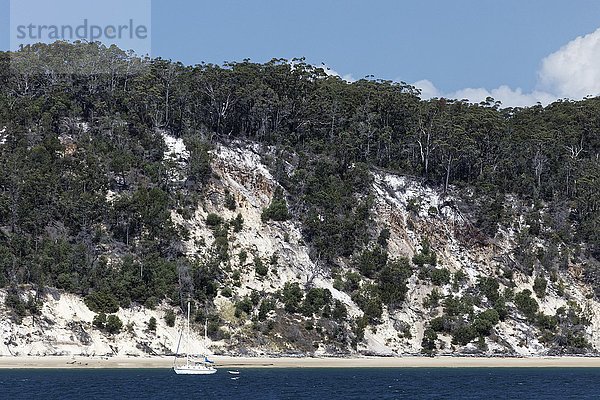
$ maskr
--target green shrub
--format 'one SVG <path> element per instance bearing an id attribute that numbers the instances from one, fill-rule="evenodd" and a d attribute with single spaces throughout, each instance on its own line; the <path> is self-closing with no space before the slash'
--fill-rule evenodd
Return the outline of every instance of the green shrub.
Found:
<path id="1" fill-rule="evenodd" d="M 259 321 L 263 321 L 266 320 L 269 313 L 270 312 L 275 309 L 275 303 L 273 300 L 269 299 L 263 299 L 260 304 L 258 315 L 258 317 Z"/>
<path id="2" fill-rule="evenodd" d="M 235 308 L 235 314 L 238 318 L 242 316 L 242 312 L 243 313 L 247 315 L 250 315 L 253 309 L 253 305 L 251 299 L 248 297 L 244 297 L 244 298 L 237 302 L 236 301 Z"/>
<path id="3" fill-rule="evenodd" d="M 505 298 L 502 296 L 500 296 L 494 305 L 494 308 L 497 312 L 501 321 L 505 320 L 509 313 L 508 308 L 506 304 Z"/>
<path id="4" fill-rule="evenodd" d="M 346 275 L 343 290 L 348 293 L 351 293 L 360 288 L 360 283 L 362 279 L 360 275 L 361 274 L 359 274 L 355 272 L 348 272 Z"/>
<path id="5" fill-rule="evenodd" d="M 434 330 L 430 328 L 426 328 L 423 337 L 421 345 L 422 347 L 422 352 L 426 354 L 431 354 L 435 352 L 436 348 L 436 342 L 438 338 L 437 334 Z"/>
<path id="6" fill-rule="evenodd" d="M 487 336 L 491 333 L 491 329 L 499 322 L 499 316 L 498 312 L 494 309 L 488 309 L 478 314 L 473 323 L 473 327 L 477 333 L 481 336 Z"/>
<path id="7" fill-rule="evenodd" d="M 557 327 L 558 323 L 557 317 L 553 316 L 546 315 L 541 312 L 536 313 L 535 323 L 536 325 L 539 329 L 544 330 L 554 331 Z"/>
<path id="8" fill-rule="evenodd" d="M 189 180 L 197 185 L 208 182 L 212 174 L 211 162 L 210 145 L 204 142 L 197 136 L 184 137 L 184 141 L 186 148 L 190 151 L 190 156 L 188 161 L 189 167 Z"/>
<path id="9" fill-rule="evenodd" d="M 255 255 L 254 260 L 255 271 L 258 276 L 266 276 L 268 273 L 268 268 L 263 262 L 261 258 Z"/>
<path id="10" fill-rule="evenodd" d="M 336 299 L 335 301 L 335 305 L 332 312 L 332 318 L 336 321 L 340 322 L 346 319 L 348 315 L 347 311 L 347 307 L 340 301 Z"/>
<path id="11" fill-rule="evenodd" d="M 94 316 L 92 324 L 97 328 L 103 330 L 105 327 L 107 320 L 106 314 L 102 312 L 100 312 L 100 313 Z"/>
<path id="12" fill-rule="evenodd" d="M 302 311 L 305 316 L 311 316 L 316 313 L 322 313 L 325 307 L 329 307 L 332 300 L 331 292 L 327 289 L 317 288 L 311 288 L 306 294 L 304 301 L 302 305 Z"/>
<path id="13" fill-rule="evenodd" d="M 278 264 L 278 256 L 276 252 L 272 254 L 269 260 L 269 264 L 272 266 L 277 266 Z"/>
<path id="14" fill-rule="evenodd" d="M 89 309 L 94 312 L 99 313 L 99 312 L 106 313 L 114 313 L 118 311 L 119 307 L 119 303 L 117 299 L 111 294 L 106 292 L 100 291 L 89 293 L 85 298 L 84 302 Z"/>
<path id="15" fill-rule="evenodd" d="M 409 323 L 402 321 L 401 320 L 397 329 L 398 333 L 398 337 L 401 338 L 407 339 L 409 340 L 413 338 L 411 330 L 411 326 Z"/>
<path id="16" fill-rule="evenodd" d="M 206 218 L 206 225 L 212 228 L 216 228 L 220 226 L 223 222 L 223 218 L 220 216 L 214 213 L 209 213 Z"/>
<path id="17" fill-rule="evenodd" d="M 240 262 L 240 264 L 244 264 L 245 263 L 247 259 L 247 255 L 248 255 L 246 250 L 241 250 L 238 254 L 238 258 Z"/>
<path id="18" fill-rule="evenodd" d="M 9 309 L 13 311 L 18 317 L 23 317 L 27 314 L 27 310 L 25 302 L 21 298 L 16 292 L 9 292 L 5 299 L 5 306 Z"/>
<path id="19" fill-rule="evenodd" d="M 276 188 L 274 196 L 269 206 L 263 209 L 261 216 L 261 219 L 264 223 L 270 220 L 279 221 L 285 221 L 289 219 L 290 215 L 288 211 L 287 204 L 280 188 Z"/>
<path id="20" fill-rule="evenodd" d="M 231 193 L 227 188 L 225 191 L 225 207 L 230 210 L 233 211 L 236 209 L 236 204 L 234 196 Z"/>
<path id="21" fill-rule="evenodd" d="M 75 286 L 74 278 L 73 274 L 72 274 L 64 272 L 58 275 L 56 284 L 57 288 L 62 289 L 69 291 L 73 290 Z"/>
<path id="22" fill-rule="evenodd" d="M 357 317 L 354 321 L 354 323 L 352 326 L 352 330 L 355 337 L 352 342 L 352 347 L 356 348 L 358 342 L 362 341 L 364 338 L 364 333 L 365 329 L 368 325 L 368 318 L 365 316 L 361 317 Z"/>
<path id="23" fill-rule="evenodd" d="M 451 274 L 449 270 L 445 268 L 437 268 L 432 270 L 430 275 L 432 283 L 437 286 L 442 286 L 447 284 L 450 283 Z"/>
<path id="24" fill-rule="evenodd" d="M 339 275 L 335 274 L 337 275 L 334 275 L 334 280 L 332 285 L 334 289 L 338 290 L 339 291 L 344 291 L 344 287 L 345 283 L 343 279 Z"/>
<path id="25" fill-rule="evenodd" d="M 533 289 L 536 294 L 538 298 L 542 298 L 545 296 L 547 287 L 547 281 L 544 277 L 540 276 L 537 276 L 534 281 Z"/>
<path id="26" fill-rule="evenodd" d="M 420 252 L 413 257 L 413 263 L 421 268 L 425 265 L 429 265 L 434 266 L 437 264 L 437 257 L 436 253 L 431 250 L 429 241 L 427 238 L 422 241 L 422 248 Z"/>
<path id="27" fill-rule="evenodd" d="M 168 309 L 165 313 L 164 320 L 165 318 L 165 323 L 166 323 L 168 327 L 174 327 L 176 318 L 175 315 L 174 311 L 172 309 Z"/>
<path id="28" fill-rule="evenodd" d="M 387 253 L 381 246 L 377 245 L 373 249 L 369 250 L 364 250 L 355 262 L 355 267 L 365 276 L 370 278 L 374 277 L 375 273 L 379 272 L 387 264 L 388 258 Z"/>
<path id="29" fill-rule="evenodd" d="M 155 297 L 150 295 L 144 304 L 146 308 L 153 310 L 155 309 L 158 304 L 159 300 Z"/>
<path id="30" fill-rule="evenodd" d="M 34 315 L 40 315 L 42 306 L 43 305 L 41 301 L 37 301 L 30 293 L 28 296 L 27 302 L 25 303 L 25 307 L 29 314 Z"/>
<path id="31" fill-rule="evenodd" d="M 456 345 L 466 345 L 475 339 L 478 335 L 476 329 L 471 325 L 464 325 L 455 329 L 452 334 L 452 343 Z"/>
<path id="32" fill-rule="evenodd" d="M 381 300 L 392 309 L 399 305 L 404 300 L 408 290 L 407 283 L 408 278 L 412 275 L 412 271 L 410 267 L 410 261 L 406 258 L 401 258 L 394 261 L 388 262 L 386 266 L 380 271 L 377 278 Z"/>
<path id="33" fill-rule="evenodd" d="M 226 286 L 227 287 L 222 288 L 221 291 L 221 295 L 224 297 L 228 298 L 232 297 L 233 293 L 231 288 Z"/>
<path id="34" fill-rule="evenodd" d="M 451 330 L 451 319 L 446 316 L 442 316 L 434 318 L 430 321 L 430 328 L 434 330 L 436 332 L 450 332 Z"/>
<path id="35" fill-rule="evenodd" d="M 506 287 L 503 293 L 503 297 L 504 297 L 506 301 L 513 301 L 514 299 L 514 291 L 512 288 Z"/>
<path id="36" fill-rule="evenodd" d="M 479 350 L 483 352 L 488 351 L 489 348 L 485 340 L 485 337 L 483 336 L 479 336 L 475 342 L 478 349 Z"/>
<path id="37" fill-rule="evenodd" d="M 105 327 L 107 332 L 111 334 L 116 334 L 120 332 L 123 326 L 123 324 L 119 317 L 117 315 L 111 314 L 113 315 L 108 315 L 106 318 L 106 325 Z"/>
<path id="38" fill-rule="evenodd" d="M 514 297 L 514 301 L 517 308 L 526 318 L 533 321 L 539 308 L 537 301 L 531 297 L 531 290 L 526 289 L 521 292 L 517 293 Z"/>
<path id="39" fill-rule="evenodd" d="M 148 322 L 148 330 L 151 331 L 155 332 L 157 327 L 157 321 L 155 317 L 151 317 Z"/>
<path id="40" fill-rule="evenodd" d="M 444 301 L 444 312 L 449 316 L 458 316 L 471 315 L 473 312 L 473 303 L 471 298 L 467 296 L 460 297 L 448 296 Z"/>
<path id="41" fill-rule="evenodd" d="M 385 228 L 381 230 L 377 240 L 378 245 L 384 248 L 388 246 L 388 241 L 391 235 L 389 228 Z"/>
<path id="42" fill-rule="evenodd" d="M 505 217 L 504 205 L 505 199 L 503 194 L 494 194 L 491 196 L 483 196 L 480 201 L 480 209 L 477 216 L 477 226 L 482 232 L 490 237 L 494 237 L 498 230 L 499 225 Z"/>
<path id="43" fill-rule="evenodd" d="M 240 287 L 241 285 L 241 273 L 239 269 L 235 269 L 232 274 L 232 279 L 234 283 L 234 286 Z"/>
<path id="44" fill-rule="evenodd" d="M 365 314 L 368 318 L 370 323 L 377 323 L 381 317 L 383 312 L 381 300 L 375 296 L 366 299 L 361 308 L 362 308 Z"/>
<path id="45" fill-rule="evenodd" d="M 453 275 L 452 282 L 452 288 L 455 292 L 459 290 L 462 283 L 466 280 L 467 276 L 462 270 L 458 270 L 460 271 L 456 271 Z"/>
<path id="46" fill-rule="evenodd" d="M 427 295 L 423 301 L 423 305 L 427 308 L 431 308 L 438 307 L 439 303 L 442 298 L 443 297 L 441 292 L 437 288 L 433 288 L 433 290 Z"/>
<path id="47" fill-rule="evenodd" d="M 236 217 L 231 221 L 231 224 L 233 228 L 233 231 L 237 233 L 241 231 L 243 227 L 244 220 L 242 216 L 242 214 L 238 213 Z"/>
<path id="48" fill-rule="evenodd" d="M 229 259 L 229 240 L 226 233 L 224 235 L 216 234 L 215 239 L 213 246 L 215 258 L 219 261 L 223 262 L 227 262 Z M 226 232 L 224 228 L 223 231 Z"/>
<path id="49" fill-rule="evenodd" d="M 263 296 L 264 295 L 255 290 L 252 290 L 250 294 L 250 299 L 253 306 L 258 306 Z"/>
<path id="50" fill-rule="evenodd" d="M 421 206 L 421 198 L 417 197 L 418 198 L 412 198 L 408 199 L 406 209 L 409 213 L 410 212 L 417 214 L 420 212 Z"/>
<path id="51" fill-rule="evenodd" d="M 478 282 L 478 287 L 481 293 L 486 296 L 487 299 L 493 304 L 498 300 L 499 296 L 499 284 L 496 278 L 490 277 L 481 277 Z"/>
<path id="52" fill-rule="evenodd" d="M 370 284 L 366 284 L 358 291 L 352 295 L 352 300 L 361 308 L 364 313 L 364 315 L 370 323 L 376 323 L 383 314 L 382 303 L 377 286 Z"/>
<path id="53" fill-rule="evenodd" d="M 578 352 L 584 352 L 584 351 L 592 348 L 592 346 L 585 337 L 580 334 L 575 333 L 569 331 L 566 336 L 565 343 L 567 347 L 577 351 Z"/>
<path id="54" fill-rule="evenodd" d="M 284 308 L 286 312 L 294 313 L 298 311 L 303 297 L 303 293 L 298 283 L 293 283 L 287 282 L 284 287 L 282 293 L 282 300 L 284 304 Z"/>

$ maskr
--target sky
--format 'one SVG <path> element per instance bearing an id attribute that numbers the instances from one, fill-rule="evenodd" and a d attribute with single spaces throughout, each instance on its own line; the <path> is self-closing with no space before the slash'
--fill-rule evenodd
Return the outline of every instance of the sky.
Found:
<path id="1" fill-rule="evenodd" d="M 136 5 L 122 11 L 106 0 L 12 0 L 19 3 L 26 14 L 39 14 L 51 22 L 58 15 L 75 17 L 76 7 L 65 6 L 68 2 L 89 3 L 89 16 L 122 19 L 130 15 L 136 18 L 147 11 L 151 18 L 151 55 L 191 64 L 203 62 L 220 63 L 247 59 L 262 62 L 275 58 L 306 57 L 307 61 L 317 65 L 324 63 L 345 79 L 354 80 L 370 75 L 383 79 L 408 82 L 422 88 L 424 97 L 454 97 L 480 101 L 490 94 L 507 106 L 532 105 L 539 101 L 544 104 L 563 97 L 577 99 L 600 92 L 600 0 L 507 0 L 499 1 L 477 0 L 204 0 L 120 0 L 120 4 Z M 0 0 L 0 49 L 10 49 L 12 36 L 10 0 Z M 146 9 L 135 2 L 147 3 Z"/>

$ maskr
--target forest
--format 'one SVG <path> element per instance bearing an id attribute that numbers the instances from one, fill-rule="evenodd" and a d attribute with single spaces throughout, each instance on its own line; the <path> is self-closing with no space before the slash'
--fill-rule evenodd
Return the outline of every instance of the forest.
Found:
<path id="1" fill-rule="evenodd" d="M 500 227 L 513 224 L 504 207 L 515 199 L 531 204 L 530 225 L 524 244 L 542 236 L 563 253 L 578 259 L 586 266 L 585 280 L 600 286 L 600 99 L 566 100 L 523 108 L 506 108 L 492 98 L 479 104 L 441 98 L 421 101 L 418 90 L 408 84 L 368 78 L 349 83 L 301 59 L 274 59 L 266 63 L 236 62 L 187 66 L 170 60 L 146 58 L 95 43 L 59 43 L 28 46 L 17 52 L 0 52 L 0 286 L 13 289 L 23 285 L 58 288 L 85 296 L 87 303 L 104 312 L 133 303 L 150 304 L 166 299 L 180 305 L 188 295 L 200 302 L 210 302 L 215 295 L 229 257 L 225 246 L 230 225 L 216 219 L 210 224 L 226 250 L 216 241 L 214 256 L 201 260 L 186 258 L 181 243 L 188 233 L 174 226 L 169 214 L 174 208 L 190 214 L 204 197 L 203 189 L 212 178 L 210 150 L 217 144 L 256 143 L 275 149 L 269 167 L 283 188 L 263 214 L 263 219 L 284 220 L 294 215 L 302 222 L 302 234 L 316 259 L 333 269 L 339 258 L 352 259 L 364 276 L 381 285 L 382 295 L 390 304 L 403 298 L 402 283 L 409 259 L 387 264 L 386 255 L 376 253 L 385 247 L 386 233 L 372 231 L 371 170 L 381 170 L 409 176 L 444 192 L 451 188 L 460 193 L 479 237 L 492 241 Z M 183 139 L 190 154 L 184 182 L 171 180 L 161 131 Z M 569 260 L 549 250 L 546 262 L 549 268 L 564 268 Z M 283 296 L 290 310 L 296 309 L 298 293 L 291 285 Z M 356 302 L 370 308 L 368 295 L 359 293 Z M 529 253 L 514 255 L 527 270 Z M 287 174 L 283 163 L 294 159 L 295 173 Z M 398 279 L 398 286 L 384 288 L 389 279 Z M 321 303 L 323 293 L 311 294 Z M 116 201 L 107 200 L 117 192 Z"/>

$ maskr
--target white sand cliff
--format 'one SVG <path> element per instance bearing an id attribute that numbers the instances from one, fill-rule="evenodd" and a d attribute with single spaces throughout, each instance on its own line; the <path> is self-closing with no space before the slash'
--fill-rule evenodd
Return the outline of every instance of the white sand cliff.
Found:
<path id="1" fill-rule="evenodd" d="M 309 250 L 302 239 L 301 226 L 297 220 L 263 223 L 260 217 L 263 208 L 268 205 L 277 184 L 253 146 L 236 143 L 230 147 L 219 146 L 214 152 L 213 171 L 219 177 L 207 191 L 211 195 L 199 206 L 193 218 L 185 218 L 173 210 L 171 217 L 174 223 L 189 230 L 190 238 L 185 244 L 185 251 L 191 257 L 203 258 L 214 239 L 204 220 L 209 213 L 217 213 L 228 221 L 240 213 L 245 221 L 241 232 L 232 235 L 229 246 L 233 266 L 241 271 L 241 285 L 233 288 L 233 299 L 218 294 L 215 303 L 225 322 L 221 328 L 233 338 L 241 336 L 252 325 L 250 320 L 241 321 L 232 317 L 233 302 L 255 290 L 266 293 L 275 293 L 289 281 L 304 284 L 310 280 L 315 286 L 329 289 L 334 297 L 346 305 L 350 317 L 362 316 L 362 312 L 346 293 L 334 289 L 332 277 L 317 268 L 309 256 Z M 78 296 L 57 291 L 46 295 L 40 317 L 25 317 L 20 325 L 13 322 L 4 304 L 6 291 L 0 290 L 1 339 L 0 352 L 1 356 L 76 355 L 103 356 L 147 356 L 171 354 L 175 352 L 182 320 L 179 312 L 175 327 L 168 327 L 164 321 L 165 303 L 153 310 L 138 306 L 117 312 L 124 325 L 123 331 L 115 336 L 103 333 L 91 325 L 94 315 Z M 501 240 L 494 244 L 467 246 L 457 238 L 456 231 L 464 223 L 463 216 L 452 207 L 439 207 L 446 200 L 453 199 L 408 178 L 374 170 L 373 191 L 375 195 L 375 222 L 379 228 L 388 227 L 391 233 L 388 248 L 391 257 L 411 257 L 419 250 L 424 237 L 428 237 L 438 255 L 439 263 L 452 272 L 463 271 L 467 279 L 456 294 L 463 294 L 476 284 L 479 278 L 493 274 L 499 266 L 498 256 L 512 251 L 516 244 L 514 230 L 503 231 Z M 419 353 L 425 327 L 433 317 L 440 315 L 441 308 L 425 309 L 423 302 L 434 286 L 413 276 L 409 280 L 407 298 L 400 308 L 392 312 L 385 309 L 379 325 L 366 327 L 364 340 L 355 348 L 342 349 L 350 354 L 406 355 Z M 565 295 L 559 295 L 555 287 L 550 285 L 544 298 L 536 298 L 542 311 L 552 315 L 569 301 L 578 303 L 591 324 L 585 328 L 586 337 L 596 350 L 600 348 L 600 304 L 589 295 L 591 289 L 576 278 L 576 265 L 566 271 L 560 271 L 560 277 L 566 285 Z M 520 318 L 511 316 L 496 326 L 494 336 L 486 338 L 487 354 L 501 353 L 526 356 L 547 354 L 548 348 L 537 340 L 535 328 Z M 171 177 L 181 177 L 188 153 L 182 141 L 164 134 L 168 157 L 175 161 Z M 227 341 L 210 342 L 207 350 L 197 331 L 192 339 L 192 351 L 236 354 L 237 349 L 228 345 Z M 267 260 L 275 253 L 278 259 L 277 271 L 265 277 L 256 276 L 251 260 L 253 254 Z M 289 347 L 270 343 L 250 343 L 245 350 L 255 355 L 284 353 Z M 472 344 L 462 347 L 453 345 L 449 336 L 440 334 L 441 354 L 454 354 L 476 350 Z M 532 288 L 534 278 L 516 271 L 513 279 L 515 292 Z M 234 196 L 237 206 L 234 211 L 225 208 L 222 201 L 226 190 Z M 411 214 L 407 209 L 408 201 L 421 198 L 421 211 Z M 151 316 L 157 318 L 156 332 L 149 332 L 146 326 Z M 410 337 L 399 337 L 399 327 L 409 325 Z M 244 264 L 236 256 L 243 250 L 248 252 L 249 258 Z M 339 259 L 339 265 L 347 271 L 352 269 L 348 260 Z M 449 284 L 438 289 L 444 296 L 453 292 Z M 327 348 L 319 345 L 314 354 L 328 354 Z M 438 210 L 435 214 L 429 213 L 430 208 Z M 475 307 L 477 313 L 485 308 Z"/>

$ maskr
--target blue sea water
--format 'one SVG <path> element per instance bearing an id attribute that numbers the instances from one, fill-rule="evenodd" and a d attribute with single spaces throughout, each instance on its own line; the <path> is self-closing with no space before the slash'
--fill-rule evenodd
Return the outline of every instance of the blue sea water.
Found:
<path id="1" fill-rule="evenodd" d="M 231 380 L 232 376 L 222 369 L 212 376 L 178 376 L 169 370 L 0 370 L 0 399 L 221 399 L 312 399 L 487 399 L 600 399 L 600 369 L 592 368 L 570 369 L 548 368 L 462 368 L 365 369 L 242 369 L 239 380 Z"/>

